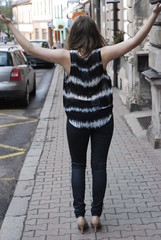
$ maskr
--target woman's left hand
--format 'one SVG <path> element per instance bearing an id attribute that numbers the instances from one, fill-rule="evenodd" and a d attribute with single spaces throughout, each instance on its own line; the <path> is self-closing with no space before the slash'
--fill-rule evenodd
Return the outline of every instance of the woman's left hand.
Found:
<path id="1" fill-rule="evenodd" d="M 161 4 L 159 3 L 157 3 L 153 10 L 153 12 L 159 14 L 161 11 Z"/>

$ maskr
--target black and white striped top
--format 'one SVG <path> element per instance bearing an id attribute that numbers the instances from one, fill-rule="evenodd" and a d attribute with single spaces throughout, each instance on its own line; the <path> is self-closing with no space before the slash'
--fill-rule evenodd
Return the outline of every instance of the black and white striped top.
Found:
<path id="1" fill-rule="evenodd" d="M 66 113 L 70 123 L 74 126 L 78 128 L 97 128 L 101 127 L 110 121 L 112 116 L 113 100 L 112 91 L 111 80 L 103 66 L 100 49 L 98 49 L 93 51 L 88 57 L 82 58 L 76 50 L 71 50 L 70 53 L 71 63 L 71 67 L 70 74 L 64 78 L 64 83 L 63 100 Z"/>

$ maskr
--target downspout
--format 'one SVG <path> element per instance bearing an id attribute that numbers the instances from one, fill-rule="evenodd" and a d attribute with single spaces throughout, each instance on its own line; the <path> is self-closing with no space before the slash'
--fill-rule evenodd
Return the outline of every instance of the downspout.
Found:
<path id="1" fill-rule="evenodd" d="M 114 14 L 114 36 L 116 36 L 118 28 L 118 4 L 116 3 L 113 4 Z M 116 58 L 113 63 L 113 68 L 114 74 L 113 78 L 114 76 L 114 87 L 118 87 L 118 78 L 117 69 L 118 61 Z"/>

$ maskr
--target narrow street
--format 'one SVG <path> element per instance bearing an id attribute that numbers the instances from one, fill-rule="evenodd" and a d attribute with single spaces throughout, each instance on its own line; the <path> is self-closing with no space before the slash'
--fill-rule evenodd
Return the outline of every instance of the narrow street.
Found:
<path id="1" fill-rule="evenodd" d="M 5 101 L 0 103 L 0 226 L 2 222 L 9 204 L 13 194 L 19 175 L 22 166 L 26 155 L 29 148 L 37 126 L 39 120 L 39 116 L 45 100 L 53 75 L 54 69 L 37 69 L 36 72 L 36 79 L 37 87 L 36 96 L 30 99 L 30 105 L 26 108 L 22 108 L 15 102 L 9 102 Z"/>

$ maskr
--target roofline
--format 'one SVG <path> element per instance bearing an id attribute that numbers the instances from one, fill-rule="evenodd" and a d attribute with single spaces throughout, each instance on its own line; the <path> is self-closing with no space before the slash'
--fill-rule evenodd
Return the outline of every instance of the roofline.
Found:
<path id="1" fill-rule="evenodd" d="M 12 7 L 21 5 L 30 4 L 32 3 L 32 0 L 12 0 L 11 5 Z"/>

